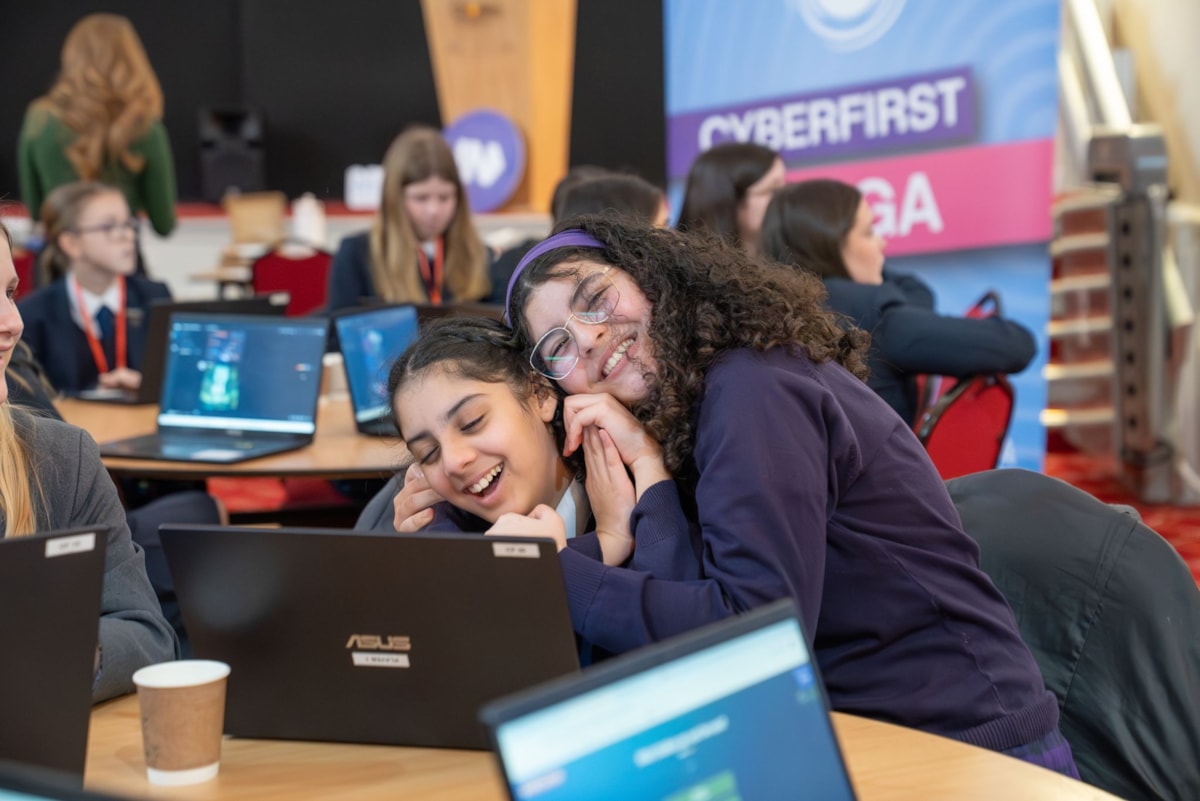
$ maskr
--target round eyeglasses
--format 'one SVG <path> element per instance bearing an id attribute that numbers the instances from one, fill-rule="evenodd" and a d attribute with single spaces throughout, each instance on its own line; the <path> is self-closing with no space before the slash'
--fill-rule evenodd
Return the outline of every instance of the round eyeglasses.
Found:
<path id="1" fill-rule="evenodd" d="M 620 298 L 619 292 L 608 274 L 612 267 L 607 267 L 602 271 L 593 273 L 580 279 L 571 297 L 569 317 L 561 326 L 550 329 L 539 338 L 530 355 L 530 364 L 536 372 L 553 380 L 560 380 L 568 376 L 577 365 L 580 357 L 578 343 L 567 327 L 572 320 L 589 325 L 603 324 L 609 320 Z"/>

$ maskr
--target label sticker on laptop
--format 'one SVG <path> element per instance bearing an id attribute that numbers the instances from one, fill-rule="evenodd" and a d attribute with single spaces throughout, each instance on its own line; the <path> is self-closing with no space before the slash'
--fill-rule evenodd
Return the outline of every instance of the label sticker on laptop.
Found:
<path id="1" fill-rule="evenodd" d="M 243 452 L 234 449 L 216 448 L 208 448 L 193 452 L 191 456 L 194 460 L 205 461 L 225 461 L 241 457 Z"/>
<path id="2" fill-rule="evenodd" d="M 406 668 L 410 667 L 409 655 L 401 653 L 387 653 L 373 652 L 351 651 L 353 666 L 361 667 Z"/>
<path id="3" fill-rule="evenodd" d="M 95 547 L 96 534 L 92 532 L 83 534 L 61 537 L 47 540 L 45 548 L 45 557 L 50 558 L 93 551 Z"/>
<path id="4" fill-rule="evenodd" d="M 537 543 L 524 543 L 496 542 L 492 545 L 494 556 L 498 558 L 540 558 L 540 552 Z"/>

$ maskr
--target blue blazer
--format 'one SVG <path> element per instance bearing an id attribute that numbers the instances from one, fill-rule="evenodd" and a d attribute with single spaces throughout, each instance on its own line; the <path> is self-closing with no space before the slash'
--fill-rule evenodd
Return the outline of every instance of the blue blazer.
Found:
<path id="1" fill-rule="evenodd" d="M 99 374 L 84 331 L 72 320 L 67 278 L 63 277 L 32 293 L 17 303 L 25 324 L 23 338 L 44 368 L 51 383 L 58 391 L 69 394 L 95 387 Z M 160 299 L 170 300 L 171 296 L 166 284 L 135 275 L 126 277 L 127 351 L 127 366 L 140 371 L 145 343 L 149 309 L 153 301 Z"/>

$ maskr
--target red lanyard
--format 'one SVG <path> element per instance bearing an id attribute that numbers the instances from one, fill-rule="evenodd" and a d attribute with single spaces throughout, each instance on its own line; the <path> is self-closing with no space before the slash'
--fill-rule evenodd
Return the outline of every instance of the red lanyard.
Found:
<path id="1" fill-rule="evenodd" d="M 417 252 L 420 270 L 424 282 L 428 288 L 430 300 L 433 305 L 440 305 L 442 301 L 443 277 L 443 237 L 438 237 L 435 241 L 435 250 L 433 264 L 431 265 L 423 247 L 418 247 Z"/>
<path id="2" fill-rule="evenodd" d="M 91 316 L 88 312 L 80 286 L 76 281 L 75 291 L 83 329 L 99 373 L 104 374 L 110 372 L 103 346 L 93 331 Z M 115 316 L 116 330 L 115 354 L 118 368 L 127 367 L 126 342 L 126 288 L 124 276 L 117 276 L 119 291 L 120 308 Z"/>

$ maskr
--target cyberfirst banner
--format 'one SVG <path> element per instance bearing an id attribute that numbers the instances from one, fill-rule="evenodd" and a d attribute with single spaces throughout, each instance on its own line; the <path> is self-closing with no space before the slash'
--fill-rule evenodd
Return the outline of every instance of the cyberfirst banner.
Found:
<path id="1" fill-rule="evenodd" d="M 1049 292 L 1053 142 L 1057 117 L 1057 56 L 1060 17 L 1059 0 L 771 0 L 665 0 L 667 161 L 673 208 L 678 209 L 687 172 L 696 155 L 721 142 L 750 141 L 777 150 L 787 167 L 789 182 L 825 176 L 856 184 L 875 209 L 878 230 L 888 239 L 888 270 L 917 273 L 935 289 L 941 314 L 961 314 L 989 289 L 1000 294 L 1005 315 L 1027 325 L 1039 340 L 1039 357 L 1013 381 L 1018 403 L 1000 464 L 1041 470 L 1046 438 L 1039 418 L 1047 396 L 1042 371 L 1048 351 Z"/>

